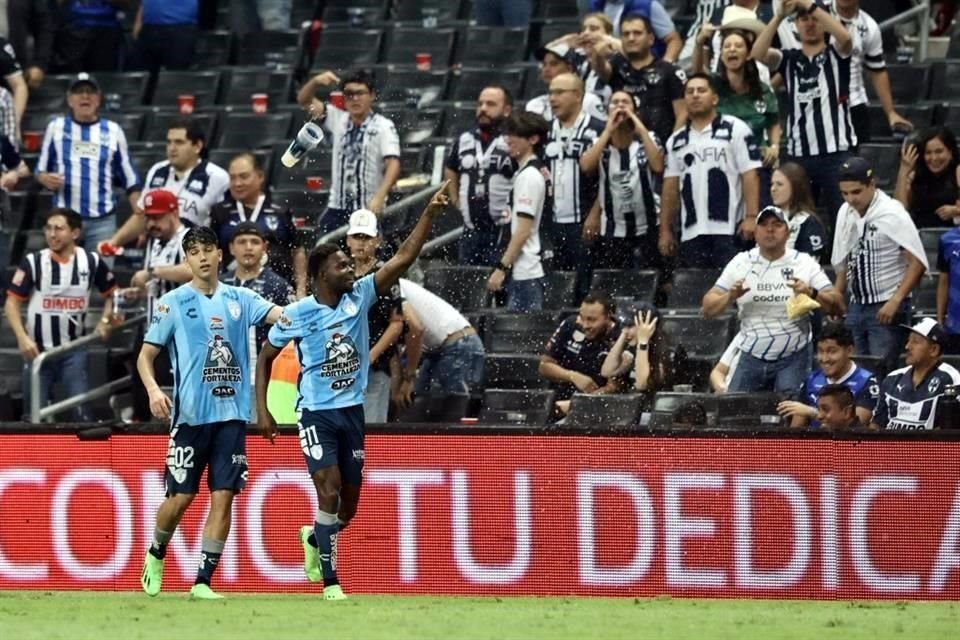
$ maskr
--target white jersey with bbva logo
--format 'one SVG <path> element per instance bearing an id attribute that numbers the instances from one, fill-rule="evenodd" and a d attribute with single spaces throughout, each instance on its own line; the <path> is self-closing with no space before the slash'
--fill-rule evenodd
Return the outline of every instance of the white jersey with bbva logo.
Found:
<path id="1" fill-rule="evenodd" d="M 689 120 L 687 125 L 673 133 L 666 143 L 666 157 L 665 178 L 679 178 L 681 209 L 681 241 L 689 241 L 701 235 L 713 235 L 732 236 L 745 213 L 742 179 L 742 174 L 762 167 L 760 151 L 749 127 L 739 118 L 719 114 L 707 127 L 698 132 Z"/>
<path id="2" fill-rule="evenodd" d="M 184 176 L 179 177 L 168 160 L 153 165 L 147 174 L 138 206 L 142 209 L 144 197 L 148 192 L 158 189 L 164 189 L 173 192 L 177 197 L 180 209 L 180 218 L 189 226 L 210 226 L 211 209 L 223 200 L 229 188 L 229 174 L 223 168 L 202 159 L 197 165 Z"/>
<path id="3" fill-rule="evenodd" d="M 788 249 L 781 258 L 771 262 L 760 255 L 759 248 L 737 254 L 728 264 L 714 286 L 726 291 L 732 288 L 735 282 L 742 279 L 748 292 L 736 301 L 739 309 L 741 343 L 740 350 L 762 360 L 775 361 L 799 351 L 810 342 L 810 320 L 808 315 L 793 319 L 788 319 L 786 303 L 795 294 L 788 281 L 795 278 L 820 291 L 831 289 L 833 285 L 817 261 L 808 254 Z"/>

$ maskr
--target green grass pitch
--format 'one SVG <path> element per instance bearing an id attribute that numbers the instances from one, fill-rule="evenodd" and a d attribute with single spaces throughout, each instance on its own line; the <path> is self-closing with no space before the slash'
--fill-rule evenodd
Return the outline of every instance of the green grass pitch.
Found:
<path id="1" fill-rule="evenodd" d="M 353 596 L 349 601 L 328 603 L 316 595 L 232 595 L 220 602 L 190 601 L 185 594 L 163 594 L 154 600 L 141 594 L 74 592 L 0 592 L 0 634 L 7 640 L 51 639 L 167 639 L 326 638 L 332 639 L 485 638 L 504 640 L 512 638 L 577 639 L 729 639 L 744 640 L 807 639 L 879 640 L 888 638 L 943 640 L 960 637 L 960 603 L 839 602 L 679 599 L 409 597 L 405 596 Z"/>

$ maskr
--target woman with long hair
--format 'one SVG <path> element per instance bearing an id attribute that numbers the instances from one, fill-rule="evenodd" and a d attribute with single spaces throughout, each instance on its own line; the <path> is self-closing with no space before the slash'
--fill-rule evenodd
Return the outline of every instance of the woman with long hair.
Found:
<path id="1" fill-rule="evenodd" d="M 790 235 L 787 242 L 787 249 L 794 249 L 807 253 L 820 260 L 825 252 L 827 236 L 822 223 L 816 213 L 816 208 L 810 187 L 809 179 L 803 167 L 797 163 L 787 162 L 774 171 L 771 180 L 770 196 L 773 204 L 786 213 Z"/>
<path id="2" fill-rule="evenodd" d="M 960 216 L 960 154 L 955 134 L 946 126 L 934 126 L 920 133 L 915 142 L 906 141 L 901 150 L 901 160 L 896 183 L 895 198 L 903 204 L 914 220 L 917 228 L 944 227 L 956 225 Z"/>
<path id="3" fill-rule="evenodd" d="M 627 376 L 631 382 L 630 387 L 634 391 L 655 393 L 659 391 L 672 389 L 674 384 L 690 383 L 688 360 L 685 349 L 680 345 L 672 346 L 666 333 L 658 328 L 660 314 L 656 307 L 647 303 L 640 303 L 630 311 L 628 316 L 622 320 L 624 327 L 605 359 L 601 369 L 601 375 L 608 378 Z"/>

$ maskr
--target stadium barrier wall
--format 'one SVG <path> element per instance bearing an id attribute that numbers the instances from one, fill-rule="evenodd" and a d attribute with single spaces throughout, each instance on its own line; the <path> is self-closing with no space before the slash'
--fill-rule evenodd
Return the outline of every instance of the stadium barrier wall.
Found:
<path id="1" fill-rule="evenodd" d="M 782 437 L 626 437 L 462 434 L 450 435 L 369 434 L 367 438 L 365 484 L 359 515 L 340 538 L 340 576 L 347 590 L 358 593 L 754 597 L 833 599 L 960 599 L 960 441 L 831 440 Z M 164 495 L 162 468 L 168 439 L 161 435 L 117 435 L 97 441 L 81 441 L 72 433 L 0 436 L 0 589 L 135 590 L 156 510 Z M 232 533 L 214 583 L 224 591 L 273 592 L 320 591 L 303 577 L 297 527 L 312 521 L 316 502 L 295 437 L 283 436 L 272 446 L 258 438 L 249 437 L 250 480 L 237 502 Z M 195 575 L 207 498 L 202 492 L 169 545 L 164 590 L 186 590 Z"/>

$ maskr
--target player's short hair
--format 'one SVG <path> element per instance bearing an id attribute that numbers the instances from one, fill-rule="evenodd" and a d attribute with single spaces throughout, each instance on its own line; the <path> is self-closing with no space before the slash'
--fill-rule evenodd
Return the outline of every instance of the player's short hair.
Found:
<path id="1" fill-rule="evenodd" d="M 613 300 L 606 292 L 598 290 L 592 290 L 583 298 L 582 303 L 589 304 L 601 304 L 606 315 L 611 316 L 616 312 L 616 307 Z"/>
<path id="2" fill-rule="evenodd" d="M 71 230 L 78 230 L 82 228 L 83 222 L 82 216 L 77 212 L 69 208 L 52 208 L 46 215 L 45 222 L 49 222 L 50 218 L 57 216 L 61 216 L 65 218 L 68 226 Z"/>
<path id="3" fill-rule="evenodd" d="M 341 81 L 340 86 L 341 90 L 344 90 L 348 84 L 364 84 L 373 94 L 377 94 L 373 76 L 368 70 L 358 70 L 345 76 Z"/>
<path id="4" fill-rule="evenodd" d="M 320 271 L 323 266 L 331 256 L 341 251 L 340 246 L 334 243 L 320 243 L 310 253 L 308 257 L 308 271 L 310 278 L 314 279 L 318 277 Z"/>
<path id="5" fill-rule="evenodd" d="M 216 233 L 208 227 L 202 226 L 192 226 L 186 233 L 183 238 L 181 245 L 184 251 L 189 251 L 189 249 L 195 245 L 219 247 L 219 241 Z"/>
<path id="6" fill-rule="evenodd" d="M 819 391 L 818 398 L 829 397 L 833 397 L 837 403 L 842 409 L 854 405 L 855 401 L 853 394 L 849 387 L 843 384 L 827 384 Z"/>
<path id="7" fill-rule="evenodd" d="M 489 89 L 499 90 L 503 94 L 504 98 L 504 105 L 513 107 L 514 102 L 514 98 L 512 94 L 508 88 L 500 84 L 492 83 L 484 86 L 481 91 Z"/>
<path id="8" fill-rule="evenodd" d="M 837 322 L 830 322 L 825 323 L 816 341 L 818 345 L 822 342 L 828 340 L 832 340 L 836 342 L 838 346 L 845 348 L 854 346 L 854 337 L 852 331 L 841 323 Z"/>
<path id="9" fill-rule="evenodd" d="M 168 126 L 167 130 L 180 129 L 185 129 L 186 137 L 192 144 L 202 143 L 206 148 L 206 133 L 203 126 L 195 119 L 188 117 L 179 117 Z"/>
<path id="10" fill-rule="evenodd" d="M 684 85 L 684 89 L 692 80 L 705 80 L 712 93 L 717 93 L 717 88 L 713 76 L 704 72 L 698 72 L 689 75 Z"/>
<path id="11" fill-rule="evenodd" d="M 644 15 L 637 13 L 628 13 L 623 15 L 620 21 L 621 30 L 625 23 L 633 21 L 640 21 L 644 23 L 646 31 L 651 35 L 655 35 L 654 29 L 650 18 Z"/>

